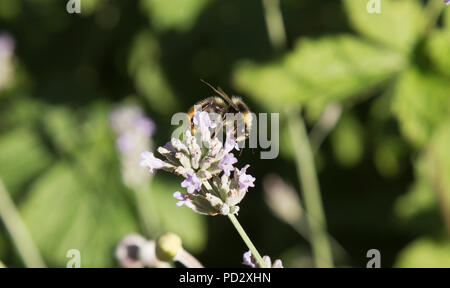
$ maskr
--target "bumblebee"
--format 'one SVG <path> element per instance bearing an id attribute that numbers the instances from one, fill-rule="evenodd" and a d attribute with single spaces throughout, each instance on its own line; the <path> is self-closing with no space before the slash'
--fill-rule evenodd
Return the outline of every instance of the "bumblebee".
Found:
<path id="1" fill-rule="evenodd" d="M 220 88 L 217 89 L 207 82 L 201 79 L 201 81 L 213 90 L 218 96 L 212 96 L 198 102 L 188 111 L 188 117 L 190 121 L 192 130 L 194 129 L 193 116 L 198 109 L 210 113 L 220 114 L 222 126 L 217 128 L 226 128 L 230 126 L 237 142 L 243 141 L 249 136 L 252 125 L 252 115 L 247 105 L 243 102 L 241 98 L 234 96 L 230 97 Z M 233 114 L 235 116 L 232 123 L 227 119 L 227 115 Z"/>

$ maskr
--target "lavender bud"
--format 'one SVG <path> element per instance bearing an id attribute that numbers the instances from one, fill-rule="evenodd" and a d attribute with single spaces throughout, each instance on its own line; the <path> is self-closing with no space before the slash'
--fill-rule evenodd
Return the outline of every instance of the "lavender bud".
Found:
<path id="1" fill-rule="evenodd" d="M 177 235 L 173 233 L 166 233 L 158 238 L 156 241 L 156 245 L 155 250 L 157 258 L 162 261 L 168 262 L 172 262 L 180 249 L 182 249 L 182 242 L 181 238 Z"/>

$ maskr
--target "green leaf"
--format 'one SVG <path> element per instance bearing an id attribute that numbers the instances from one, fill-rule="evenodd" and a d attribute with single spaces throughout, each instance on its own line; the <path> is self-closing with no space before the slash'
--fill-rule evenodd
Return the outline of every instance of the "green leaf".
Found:
<path id="1" fill-rule="evenodd" d="M 416 180 L 412 187 L 409 190 L 407 194 L 401 196 L 397 201 L 395 205 L 395 212 L 396 216 L 400 219 L 404 221 L 411 221 L 415 218 L 422 215 L 426 214 L 433 210 L 437 209 L 436 202 L 436 198 L 431 186 L 427 179 L 423 179 Z M 414 229 L 419 229 L 416 224 Z"/>
<path id="2" fill-rule="evenodd" d="M 445 121 L 443 121 L 430 138 L 429 142 L 414 165 L 416 170 L 415 175 L 416 181 L 408 193 L 399 198 L 395 206 L 396 215 L 402 220 L 415 221 L 415 230 L 431 230 L 428 228 L 438 229 L 442 229 L 443 225 L 441 209 L 449 209 L 450 205 L 450 179 L 446 176 L 450 174 L 450 157 L 447 150 L 450 146 L 450 117 Z M 414 219 L 420 217 L 423 219 Z"/>
<path id="3" fill-rule="evenodd" d="M 157 29 L 161 31 L 172 29 L 183 31 L 189 30 L 194 25 L 197 18 L 210 0 L 142 0 L 141 5 L 148 16 L 153 26 Z"/>
<path id="4" fill-rule="evenodd" d="M 177 207 L 176 204 L 177 200 L 172 197 L 173 193 L 181 189 L 180 183 L 174 183 L 173 179 L 169 180 L 158 176 L 153 179 L 151 186 L 151 191 L 155 194 L 155 198 L 158 208 L 158 212 L 164 232 L 173 232 L 180 236 L 183 242 L 183 246 L 190 252 L 199 252 L 204 248 L 206 240 L 206 216 L 197 214 L 187 207 Z M 181 179 L 177 180 L 181 183 Z"/>
<path id="5" fill-rule="evenodd" d="M 298 42 L 293 51 L 278 61 L 269 64 L 241 63 L 235 71 L 234 80 L 239 89 L 249 94 L 259 102 L 266 105 L 268 111 L 277 111 L 289 105 L 308 104 L 310 108 L 314 106 L 316 111 L 321 111 L 330 101 L 345 100 L 378 84 L 402 69 L 406 63 L 401 55 L 376 47 L 365 41 L 351 36 L 339 36 L 335 37 L 325 37 L 319 40 L 304 39 Z"/>
<path id="6" fill-rule="evenodd" d="M 4 0 L 0 1 L 0 17 L 1 19 L 10 20 L 14 19 L 18 15 L 20 14 L 21 6 L 22 6 L 22 2 L 13 0 Z"/>
<path id="7" fill-rule="evenodd" d="M 394 266 L 404 268 L 450 268 L 450 242 L 446 239 L 439 239 L 439 240 L 427 238 L 419 238 L 410 244 L 401 251 Z"/>
<path id="8" fill-rule="evenodd" d="M 450 27 L 446 30 L 436 30 L 432 32 L 428 39 L 426 43 L 426 49 L 427 53 L 433 64 L 437 69 L 440 72 L 449 77 L 450 77 Z"/>
<path id="9" fill-rule="evenodd" d="M 419 71 L 414 69 L 410 69 L 399 78 L 395 88 L 392 106 L 393 112 L 399 122 L 400 126 L 402 132 L 411 143 L 417 147 L 421 147 L 426 144 L 437 125 L 441 123 L 450 113 L 450 99 L 449 95 L 450 87 L 450 82 L 446 79 L 434 75 L 424 74 Z"/>
<path id="10" fill-rule="evenodd" d="M 113 248 L 124 235 L 131 232 L 137 231 L 133 213 L 124 198 L 112 185 L 101 187 L 95 183 L 87 183 L 85 176 L 78 168 L 67 163 L 60 162 L 41 177 L 33 186 L 24 202 L 20 207 L 25 222 L 48 264 L 55 267 L 64 267 L 67 261 L 66 254 L 69 249 L 78 249 L 81 254 L 81 267 L 109 267 L 113 265 Z"/>
<path id="11" fill-rule="evenodd" d="M 388 178 L 393 177 L 398 175 L 402 167 L 402 162 L 404 156 L 405 146 L 399 137 L 391 136 L 383 136 L 378 142 L 375 149 L 374 160 L 377 171 L 383 176 Z"/>
<path id="12" fill-rule="evenodd" d="M 349 167 L 356 165 L 361 159 L 363 155 L 364 151 L 364 132 L 363 128 L 361 124 L 353 115 L 349 114 L 345 114 L 339 122 L 337 126 L 333 131 L 331 135 L 331 141 L 334 155 L 340 164 L 344 166 Z"/>
<path id="13" fill-rule="evenodd" d="M 368 1 L 356 0 L 344 0 L 345 7 L 352 26 L 359 32 L 370 39 L 377 41 L 390 47 L 402 51 L 407 52 L 413 49 L 414 45 L 425 30 L 426 26 L 426 18 L 424 14 L 424 9 L 418 0 L 385 0 L 381 1 L 381 14 L 368 14 L 366 6 Z"/>
<path id="14" fill-rule="evenodd" d="M 125 234 L 138 231 L 135 214 L 128 195 L 125 191 L 121 182 L 113 144 L 111 140 L 106 109 L 104 105 L 94 104 L 84 111 L 84 121 L 78 123 L 80 134 L 76 152 L 65 159 L 63 158 L 44 173 L 34 182 L 20 206 L 24 220 L 46 261 L 50 266 L 65 267 L 68 260 L 65 255 L 69 249 L 78 249 L 81 253 L 81 267 L 112 267 L 115 262 L 113 255 L 114 247 Z"/>
<path id="15" fill-rule="evenodd" d="M 72 111 L 66 107 L 63 106 L 59 107 L 54 107 L 47 109 L 46 113 L 41 116 L 44 128 L 53 144 L 59 151 L 68 153 L 69 152 L 73 152 L 77 149 L 77 144 L 79 141 L 79 134 L 76 117 Z"/>
<path id="16" fill-rule="evenodd" d="M 49 165 L 52 160 L 52 156 L 45 148 L 38 135 L 32 128 L 23 127 L 11 131 L 5 134 L 0 137 L 0 176 L 4 181 L 9 190 L 13 193 L 20 189 L 29 181 Z"/>
<path id="17" fill-rule="evenodd" d="M 449 30 L 450 30 L 450 9 L 445 9 L 444 12 L 444 24 L 446 29 Z"/>
<path id="18" fill-rule="evenodd" d="M 164 74 L 161 66 L 159 62 L 160 49 L 157 41 L 149 31 L 143 31 L 137 35 L 132 46 L 128 62 L 129 74 L 133 77 L 137 91 L 144 95 L 152 108 L 156 111 L 169 114 L 177 109 L 177 103 L 173 92 Z"/>

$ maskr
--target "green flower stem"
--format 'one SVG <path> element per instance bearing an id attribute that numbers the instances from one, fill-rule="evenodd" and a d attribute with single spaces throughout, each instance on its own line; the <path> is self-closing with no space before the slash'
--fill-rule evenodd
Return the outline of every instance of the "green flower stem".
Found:
<path id="1" fill-rule="evenodd" d="M 297 233 L 301 236 L 311 244 L 311 233 L 309 228 L 307 224 L 301 219 L 296 219 L 298 220 L 291 223 L 289 223 Z M 333 236 L 328 233 L 327 232 L 327 236 L 330 242 L 330 243 L 332 250 L 336 252 L 336 255 L 338 255 L 341 257 L 349 258 L 350 257 L 347 251 L 342 246 Z M 305 214 L 304 217 L 309 222 L 314 220 L 310 220 L 308 215 Z"/>
<path id="2" fill-rule="evenodd" d="M 319 267 L 333 267 L 333 260 L 329 241 L 326 230 L 326 224 L 318 180 L 317 178 L 313 155 L 309 140 L 303 120 L 300 115 L 300 112 L 296 110 L 288 111 L 289 121 L 288 121 L 293 148 L 295 155 L 295 160 L 305 203 L 306 209 L 309 216 L 308 220 L 311 233 L 311 243 L 316 266 Z"/>
<path id="3" fill-rule="evenodd" d="M 247 246 L 258 263 L 261 268 L 268 268 L 257 250 L 253 244 L 243 228 L 235 216 L 231 214 L 228 214 L 228 217 L 233 224 L 236 229 Z"/>
<path id="4" fill-rule="evenodd" d="M 8 192 L 1 179 L 0 180 L 0 217 L 3 221 L 5 226 L 9 233 L 26 267 L 41 268 L 45 267 L 44 262 L 28 231 L 19 214 Z"/>
<path id="5" fill-rule="evenodd" d="M 233 224 L 236 229 L 247 246 L 250 250 L 253 256 L 256 260 L 261 268 L 268 268 L 257 250 L 253 244 L 243 228 L 235 216 L 231 214 L 228 214 L 228 217 Z M 203 185 L 212 195 L 217 194 L 219 193 L 215 193 L 213 189 L 208 181 L 202 181 Z"/>
<path id="6" fill-rule="evenodd" d="M 265 14 L 266 24 L 270 41 L 273 47 L 278 51 L 280 51 L 284 49 L 286 45 L 286 35 L 284 26 L 283 19 L 280 7 L 280 0 L 263 0 L 263 5 Z"/>

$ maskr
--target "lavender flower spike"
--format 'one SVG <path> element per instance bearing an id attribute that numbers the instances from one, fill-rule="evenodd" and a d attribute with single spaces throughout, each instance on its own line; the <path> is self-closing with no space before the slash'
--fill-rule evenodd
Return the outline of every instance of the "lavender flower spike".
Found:
<path id="1" fill-rule="evenodd" d="M 232 138 L 233 134 L 228 134 L 224 144 L 213 130 L 218 124 L 212 120 L 206 111 L 195 111 L 193 119 L 195 135 L 191 134 L 191 127 L 187 128 L 182 139 L 172 138 L 170 142 L 163 147 L 156 149 L 165 159 L 164 161 L 157 158 L 150 152 L 143 152 L 141 165 L 149 167 L 152 174 L 156 169 L 161 169 L 183 177 L 181 187 L 187 188 L 187 193 L 175 192 L 173 196 L 178 200 L 177 206 L 185 206 L 200 214 L 213 215 L 225 215 L 236 214 L 240 210 L 238 205 L 247 193 L 249 187 L 254 187 L 255 178 L 245 173 L 249 164 L 240 170 L 234 166 L 239 160 L 230 152 L 234 149 L 238 149 L 236 141 Z"/>
<path id="2" fill-rule="evenodd" d="M 444 0 L 444 3 L 448 5 L 450 5 L 450 0 Z"/>

